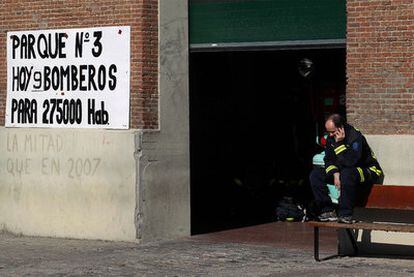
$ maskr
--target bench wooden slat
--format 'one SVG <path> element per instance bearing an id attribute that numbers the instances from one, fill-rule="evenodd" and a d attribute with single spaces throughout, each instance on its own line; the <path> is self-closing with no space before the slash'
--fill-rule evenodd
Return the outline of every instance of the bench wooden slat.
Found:
<path id="1" fill-rule="evenodd" d="M 381 185 L 374 185 L 369 195 L 365 208 L 391 209 L 414 210 L 414 186 L 403 186 Z"/>
<path id="2" fill-rule="evenodd" d="M 375 223 L 360 222 L 351 224 L 347 224 L 334 222 L 324 222 L 310 221 L 309 224 L 314 227 L 325 227 L 336 228 L 353 229 L 376 230 L 382 231 L 401 232 L 407 232 L 411 233 L 414 232 L 414 224 L 406 224 L 384 223 Z"/>

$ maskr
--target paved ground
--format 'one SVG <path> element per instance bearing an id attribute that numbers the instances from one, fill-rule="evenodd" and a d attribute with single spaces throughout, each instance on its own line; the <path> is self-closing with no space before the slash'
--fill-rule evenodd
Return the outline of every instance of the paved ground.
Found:
<path id="1" fill-rule="evenodd" d="M 0 276 L 83 276 L 87 275 L 102 276 L 303 276 L 414 276 L 414 260 L 390 258 L 351 258 L 347 257 L 318 263 L 313 260 L 311 249 L 291 249 L 283 248 L 255 243 L 229 242 L 208 236 L 198 236 L 171 241 L 143 244 L 96 241 L 24 237 L 1 233 L 0 238 Z"/>

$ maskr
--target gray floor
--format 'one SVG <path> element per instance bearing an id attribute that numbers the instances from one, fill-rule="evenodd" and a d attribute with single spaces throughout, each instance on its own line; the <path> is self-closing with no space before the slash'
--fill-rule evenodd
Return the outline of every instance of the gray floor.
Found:
<path id="1" fill-rule="evenodd" d="M 214 239 L 205 235 L 186 238 L 178 240 L 144 244 L 96 241 L 40 238 L 18 236 L 2 233 L 0 237 L 0 276 L 43 276 L 47 275 L 60 276 L 77 276 L 81 275 L 110 276 L 299 276 L 303 275 L 310 276 L 414 276 L 414 260 L 408 259 L 386 258 L 374 258 L 346 257 L 318 263 L 313 260 L 312 251 L 308 246 L 303 249 L 279 247 L 265 243 L 243 243 L 219 238 L 221 234 L 213 234 Z"/>

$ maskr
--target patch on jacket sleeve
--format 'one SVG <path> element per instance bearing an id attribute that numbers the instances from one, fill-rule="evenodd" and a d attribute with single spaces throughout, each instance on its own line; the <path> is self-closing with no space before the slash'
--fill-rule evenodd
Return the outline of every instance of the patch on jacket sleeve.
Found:
<path id="1" fill-rule="evenodd" d="M 352 145 L 353 150 L 357 151 L 357 149 L 358 151 L 360 146 L 358 142 L 354 142 Z"/>

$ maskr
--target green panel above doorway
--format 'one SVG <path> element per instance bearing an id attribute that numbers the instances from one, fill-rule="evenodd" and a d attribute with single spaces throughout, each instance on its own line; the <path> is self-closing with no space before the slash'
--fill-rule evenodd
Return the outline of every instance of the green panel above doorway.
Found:
<path id="1" fill-rule="evenodd" d="M 285 41 L 300 40 L 298 41 L 345 39 L 346 33 L 346 0 L 340 0 L 232 0 L 190 0 L 189 20 L 190 24 L 190 44 L 223 43 L 258 42 Z"/>

